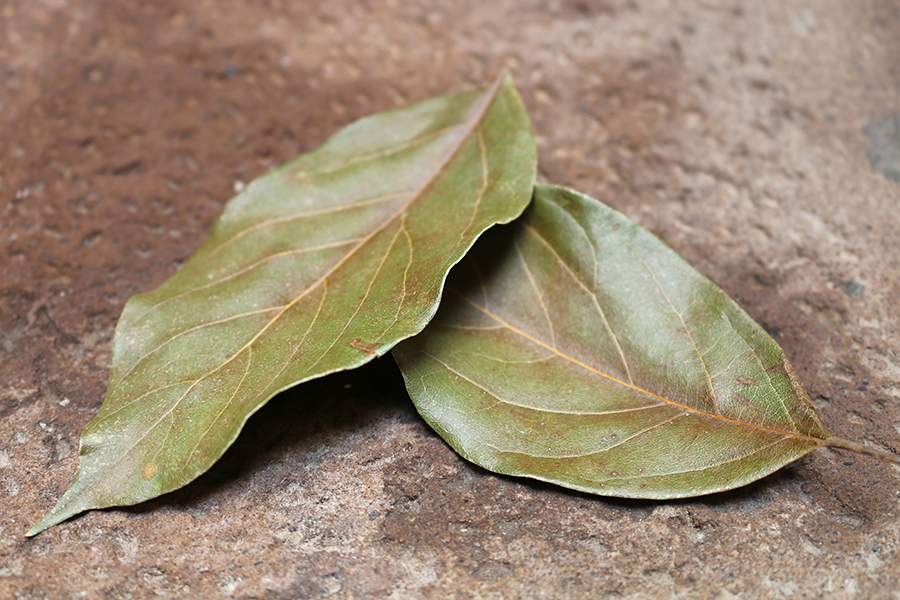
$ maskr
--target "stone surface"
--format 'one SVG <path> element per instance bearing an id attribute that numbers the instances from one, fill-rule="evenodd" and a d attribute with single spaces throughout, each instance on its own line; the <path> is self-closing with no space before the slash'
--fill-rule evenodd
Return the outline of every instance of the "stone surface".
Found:
<path id="1" fill-rule="evenodd" d="M 134 508 L 93 512 L 26 540 L 22 534 L 58 499 L 74 472 L 79 434 L 102 402 L 114 323 L 127 297 L 161 283 L 196 249 L 234 187 L 312 147 L 355 117 L 490 81 L 505 67 L 514 75 L 535 124 L 544 179 L 580 189 L 620 209 L 654 231 L 739 301 L 782 344 L 834 434 L 900 452 L 900 198 L 888 125 L 900 116 L 900 6 L 894 0 L 705 1 L 638 0 L 299 2 L 64 0 L 8 0 L 0 5 L 0 597 L 5 598 L 623 598 L 900 598 L 900 481 L 897 470 L 868 458 L 822 450 L 741 491 L 686 501 L 657 503 L 603 499 L 488 473 L 460 460 L 415 414 L 391 359 L 303 386 L 277 398 L 253 418 L 239 441 L 209 473 L 182 490 Z"/>

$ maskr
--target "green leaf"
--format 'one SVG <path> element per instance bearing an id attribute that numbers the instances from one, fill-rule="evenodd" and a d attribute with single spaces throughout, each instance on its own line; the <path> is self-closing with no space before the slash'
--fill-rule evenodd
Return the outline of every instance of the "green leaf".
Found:
<path id="1" fill-rule="evenodd" d="M 183 486 L 207 470 L 233 442 L 249 416 L 278 392 L 307 380 L 362 365 L 422 329 L 435 313 L 446 275 L 487 227 L 515 219 L 529 202 L 536 170 L 536 151 L 528 118 L 509 78 L 501 78 L 491 89 L 435 98 L 409 107 L 365 118 L 345 128 L 315 152 L 303 155 L 254 181 L 228 204 L 207 241 L 176 275 L 154 291 L 129 299 L 116 330 L 108 393 L 100 411 L 83 432 L 78 468 L 73 482 L 54 510 L 27 533 L 32 535 L 86 509 L 137 503 Z"/>
<path id="2" fill-rule="evenodd" d="M 414 403 L 427 422 L 462 456 L 494 472 L 534 478 L 601 495 L 661 499 L 701 495 L 745 485 L 825 444 L 869 452 L 829 435 L 780 347 L 727 295 L 646 230 L 596 200 L 559 187 L 537 185 L 533 204 L 516 224 L 488 233 L 451 275 L 447 297 L 433 322 L 419 335 L 394 349 Z"/>

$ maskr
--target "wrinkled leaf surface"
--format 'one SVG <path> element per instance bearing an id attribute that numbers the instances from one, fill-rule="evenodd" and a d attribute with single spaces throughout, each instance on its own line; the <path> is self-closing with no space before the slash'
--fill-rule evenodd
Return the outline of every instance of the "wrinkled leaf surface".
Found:
<path id="1" fill-rule="evenodd" d="M 529 203 L 536 169 L 536 150 L 526 113 L 509 79 L 503 79 L 487 90 L 435 98 L 410 107 L 365 118 L 345 128 L 314 153 L 305 154 L 256 180 L 228 204 L 207 241 L 176 275 L 154 291 L 129 299 L 116 330 L 109 387 L 100 414 L 84 429 L 76 478 L 53 512 L 31 530 L 32 535 L 82 510 L 107 506 L 133 504 L 185 485 L 209 468 L 233 442 L 248 417 L 276 393 L 311 378 L 362 365 L 423 328 L 435 312 L 446 274 L 487 227 L 515 219 Z"/>
<path id="2" fill-rule="evenodd" d="M 394 351 L 418 411 L 465 458 L 495 472 L 531 477 L 602 495 L 661 499 L 699 495 L 736 487 L 758 479 L 830 440 L 781 348 L 727 295 L 646 230 L 600 202 L 560 187 L 537 185 L 533 204 L 516 224 L 489 232 L 452 274 L 441 310 L 422 334 L 399 345 Z"/>

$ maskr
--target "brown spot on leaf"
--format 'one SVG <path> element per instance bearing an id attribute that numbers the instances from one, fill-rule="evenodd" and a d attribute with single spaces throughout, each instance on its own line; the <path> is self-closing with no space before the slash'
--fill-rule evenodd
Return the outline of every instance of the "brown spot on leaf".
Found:
<path id="1" fill-rule="evenodd" d="M 793 373 L 793 369 L 791 368 L 786 356 L 782 350 L 779 356 L 778 364 L 773 365 L 767 368 L 765 372 L 772 374 L 778 373 L 786 375 L 790 378 L 790 374 Z"/>
<path id="2" fill-rule="evenodd" d="M 760 385 L 759 382 L 752 378 L 743 376 L 737 376 L 735 380 L 737 384 L 744 386 L 756 386 Z"/>
<path id="3" fill-rule="evenodd" d="M 732 394 L 732 398 L 738 401 L 742 404 L 754 410 L 763 414 L 769 414 L 767 411 L 757 404 L 740 394 L 740 393 L 735 392 Z"/>
<path id="4" fill-rule="evenodd" d="M 147 463 L 144 467 L 142 471 L 142 476 L 145 480 L 149 480 L 153 478 L 157 474 L 158 468 L 155 463 Z"/>
<path id="5" fill-rule="evenodd" d="M 366 342 L 358 338 L 356 338 L 349 343 L 350 347 L 361 351 L 367 354 L 375 354 L 378 349 L 383 345 L 377 342 Z"/>

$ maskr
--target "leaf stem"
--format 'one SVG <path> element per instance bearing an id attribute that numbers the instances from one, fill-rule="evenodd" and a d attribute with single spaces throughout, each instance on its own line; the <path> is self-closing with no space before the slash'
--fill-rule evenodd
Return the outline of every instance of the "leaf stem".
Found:
<path id="1" fill-rule="evenodd" d="M 882 461 L 894 464 L 900 466 L 900 455 L 871 447 L 840 438 L 830 438 L 823 441 L 822 445 L 846 450 L 867 455 L 878 459 Z"/>

